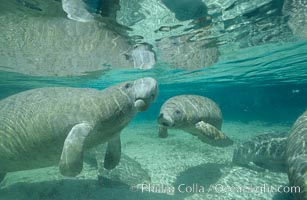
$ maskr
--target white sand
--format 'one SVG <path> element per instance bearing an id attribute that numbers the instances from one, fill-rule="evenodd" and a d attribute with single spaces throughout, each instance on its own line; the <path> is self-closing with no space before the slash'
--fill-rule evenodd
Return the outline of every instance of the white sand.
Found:
<path id="1" fill-rule="evenodd" d="M 124 184 L 111 186 L 98 184 L 96 169 L 86 163 L 82 173 L 76 178 L 66 178 L 59 175 L 57 167 L 53 167 L 28 171 L 9 173 L 1 184 L 0 195 L 0 200 L 21 199 L 81 199 L 146 199 L 227 199 L 290 199 L 288 195 L 268 191 L 269 187 L 277 187 L 288 184 L 287 173 L 265 172 L 257 172 L 241 167 L 232 165 L 231 160 L 234 146 L 223 148 L 213 147 L 203 143 L 195 137 L 181 131 L 171 130 L 168 138 L 164 139 L 157 138 L 157 126 L 155 121 L 144 121 L 139 123 L 134 122 L 122 132 L 122 152 L 139 163 L 141 167 L 147 171 L 151 179 L 146 185 L 136 182 L 132 187 Z M 223 131 L 238 144 L 254 136 L 265 132 L 289 130 L 290 125 L 276 124 L 268 124 L 260 122 L 252 122 L 248 123 L 227 121 L 223 125 Z M 253 191 L 245 187 L 254 187 Z M 125 177 L 129 178 L 130 170 Z M 267 191 L 262 192 L 260 187 Z M 139 167 L 135 167 L 136 172 Z"/>

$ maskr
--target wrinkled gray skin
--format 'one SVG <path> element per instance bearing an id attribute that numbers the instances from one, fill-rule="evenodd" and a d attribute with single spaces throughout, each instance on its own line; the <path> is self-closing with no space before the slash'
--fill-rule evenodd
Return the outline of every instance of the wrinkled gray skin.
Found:
<path id="1" fill-rule="evenodd" d="M 196 95 L 179 95 L 169 99 L 162 105 L 158 119 L 159 127 L 159 137 L 164 138 L 168 136 L 167 129 L 180 129 L 191 134 L 196 136 L 202 141 L 211 145 L 223 147 L 228 146 L 233 144 L 233 141 L 231 140 L 221 132 L 222 120 L 222 115 L 221 111 L 218 106 L 215 102 L 208 98 Z"/>
<path id="2" fill-rule="evenodd" d="M 0 102 L 0 178 L 3 178 L 6 172 L 32 169 L 46 167 L 59 164 L 61 174 L 68 176 L 75 176 L 81 172 L 83 165 L 83 151 L 102 143 L 108 143 L 105 158 L 105 168 L 110 169 L 114 168 L 119 162 L 121 149 L 119 135 L 121 130 L 126 127 L 138 111 L 145 111 L 153 101 L 157 95 L 157 82 L 151 78 L 145 78 L 123 83 L 113 86 L 101 91 L 95 89 L 79 88 L 43 88 L 30 90 L 8 97 Z"/>
<path id="3" fill-rule="evenodd" d="M 301 193 L 294 193 L 295 199 L 302 200 L 307 200 L 307 111 L 306 111 L 297 119 L 292 128 L 291 133 L 288 139 L 287 148 L 287 153 L 288 175 L 289 181 L 292 186 L 299 186 Z"/>
<path id="4" fill-rule="evenodd" d="M 266 168 L 273 171 L 286 172 L 286 150 L 287 140 L 286 133 L 277 134 L 269 133 L 267 134 L 259 135 L 244 143 L 238 146 L 234 151 L 233 158 L 232 160 L 234 164 L 240 165 L 251 169 L 257 171 L 264 171 Z"/>
<path id="5" fill-rule="evenodd" d="M 239 146 L 234 152 L 233 161 L 234 163 L 250 167 L 254 169 L 255 165 L 250 165 L 250 161 L 261 165 L 261 167 L 271 165 L 271 168 L 275 164 L 284 166 L 283 169 L 286 169 L 291 186 L 295 186 L 297 192 L 293 192 L 295 199 L 300 200 L 306 200 L 307 198 L 307 126 L 307 111 L 305 111 L 296 121 L 291 129 L 289 137 L 281 137 L 268 134 L 258 136 L 252 140 L 245 143 Z M 255 168 L 259 170 L 259 167 Z"/>

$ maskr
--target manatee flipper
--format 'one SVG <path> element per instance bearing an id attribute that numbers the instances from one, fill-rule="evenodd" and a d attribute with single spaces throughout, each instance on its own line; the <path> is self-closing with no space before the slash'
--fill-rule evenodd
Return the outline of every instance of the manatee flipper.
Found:
<path id="1" fill-rule="evenodd" d="M 77 175 L 82 171 L 83 165 L 83 150 L 84 142 L 86 138 L 92 129 L 92 127 L 88 124 L 84 122 L 76 125 L 71 129 L 66 139 L 65 140 L 61 156 L 59 165 L 60 173 L 65 176 L 73 177 Z"/>
<path id="2" fill-rule="evenodd" d="M 197 123 L 196 122 L 195 127 L 198 131 L 198 138 L 202 141 L 211 145 L 215 146 L 224 147 L 228 146 L 233 145 L 233 141 L 230 139 L 223 133 L 215 127 L 210 124 L 203 121 L 201 121 Z"/>
<path id="3" fill-rule="evenodd" d="M 110 170 L 115 168 L 118 164 L 120 160 L 121 154 L 121 144 L 120 137 L 119 135 L 117 136 L 108 142 L 107 147 L 107 148 L 104 159 L 104 168 Z"/>
<path id="4" fill-rule="evenodd" d="M 0 184 L 2 182 L 5 177 L 6 173 L 0 173 Z"/>
<path id="5" fill-rule="evenodd" d="M 160 138 L 167 138 L 168 136 L 168 131 L 167 127 L 161 126 L 159 126 L 159 133 L 158 133 Z"/>

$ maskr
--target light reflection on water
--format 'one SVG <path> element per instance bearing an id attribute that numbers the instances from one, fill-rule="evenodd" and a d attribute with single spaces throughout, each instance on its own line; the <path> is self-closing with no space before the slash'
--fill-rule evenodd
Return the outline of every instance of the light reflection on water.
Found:
<path id="1" fill-rule="evenodd" d="M 197 70 L 190 70 L 171 69 L 166 64 L 158 63 L 152 70 L 142 70 L 136 69 L 122 70 L 118 69 L 114 70 L 91 72 L 86 75 L 77 77 L 32 77 L 19 74 L 3 72 L 0 73 L 1 78 L 0 83 L 1 90 L 7 87 L 21 87 L 29 88 L 55 86 L 91 87 L 98 88 L 104 88 L 112 84 L 142 77 L 149 76 L 156 78 L 160 85 L 183 84 L 199 84 L 204 83 L 209 87 L 222 87 L 234 85 L 247 85 L 259 87 L 269 85 L 302 84 L 307 84 L 307 75 L 307 57 L 305 52 L 307 52 L 307 40 L 302 42 L 288 43 L 282 46 L 270 45 L 256 47 L 242 50 L 221 58 L 219 62 L 213 66 Z M 174 90 L 180 90 L 180 88 L 174 88 Z"/>

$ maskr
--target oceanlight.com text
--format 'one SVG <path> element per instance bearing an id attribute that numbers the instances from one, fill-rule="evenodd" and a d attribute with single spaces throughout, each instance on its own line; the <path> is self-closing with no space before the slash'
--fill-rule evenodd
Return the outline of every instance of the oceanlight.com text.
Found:
<path id="1" fill-rule="evenodd" d="M 220 184 L 216 184 L 214 185 L 210 185 L 208 189 L 208 192 L 225 193 L 300 193 L 301 190 L 299 186 L 286 186 L 282 185 L 276 186 L 265 184 L 264 184 L 257 186 L 232 186 Z"/>
<path id="2" fill-rule="evenodd" d="M 176 193 L 174 192 L 185 193 L 209 193 L 207 192 L 214 193 L 300 193 L 302 189 L 298 186 L 289 186 L 279 185 L 274 186 L 266 184 L 264 184 L 257 186 L 250 185 L 248 186 L 234 186 L 219 184 L 213 184 L 206 186 L 199 184 L 180 184 L 177 186 L 168 185 L 160 184 L 140 184 L 130 187 L 130 191 L 137 192 L 170 193 Z"/>

